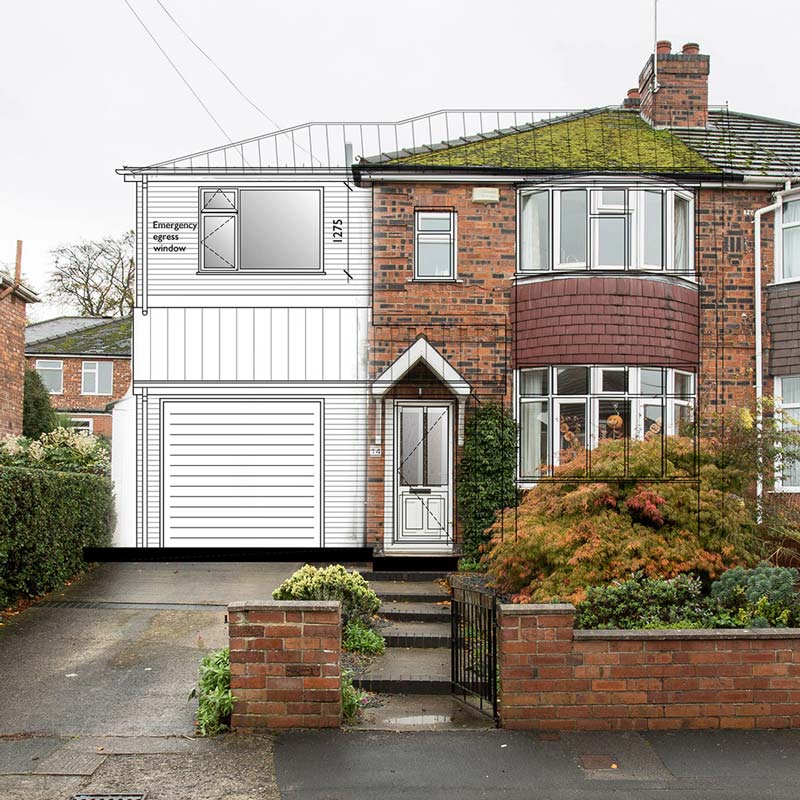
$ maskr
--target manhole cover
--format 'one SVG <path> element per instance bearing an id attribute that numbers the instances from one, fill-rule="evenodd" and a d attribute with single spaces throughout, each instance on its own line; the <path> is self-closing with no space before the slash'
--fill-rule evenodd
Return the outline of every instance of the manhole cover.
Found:
<path id="1" fill-rule="evenodd" d="M 125 792 L 121 793 L 81 794 L 75 795 L 70 800 L 146 800 L 146 793 L 138 792 Z"/>
<path id="2" fill-rule="evenodd" d="M 618 760 L 614 757 L 609 755 L 591 754 L 582 754 L 579 758 L 580 767 L 586 770 L 609 770 L 618 769 Z"/>

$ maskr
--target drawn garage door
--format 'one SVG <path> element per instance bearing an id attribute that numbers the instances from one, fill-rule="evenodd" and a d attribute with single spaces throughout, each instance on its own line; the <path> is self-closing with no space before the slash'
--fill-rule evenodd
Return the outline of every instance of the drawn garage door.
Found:
<path id="1" fill-rule="evenodd" d="M 240 546 L 245 547 L 311 547 L 321 545 L 321 401 L 260 401 L 216 400 L 212 401 L 165 401 L 163 408 L 164 454 L 164 545 L 182 547 Z"/>

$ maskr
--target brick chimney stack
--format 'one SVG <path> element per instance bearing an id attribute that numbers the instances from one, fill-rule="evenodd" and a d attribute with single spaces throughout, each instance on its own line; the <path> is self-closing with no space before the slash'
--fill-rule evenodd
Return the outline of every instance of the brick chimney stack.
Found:
<path id="1" fill-rule="evenodd" d="M 699 45 L 692 43 L 685 44 L 680 53 L 673 53 L 670 41 L 659 41 L 656 46 L 657 76 L 654 72 L 652 54 L 639 75 L 639 106 L 641 116 L 656 127 L 676 126 L 687 127 L 706 127 L 708 118 L 708 81 L 710 57 L 699 53 Z M 625 107 L 636 107 L 630 102 L 631 92 Z M 657 88 L 654 92 L 654 83 L 657 79 Z"/>

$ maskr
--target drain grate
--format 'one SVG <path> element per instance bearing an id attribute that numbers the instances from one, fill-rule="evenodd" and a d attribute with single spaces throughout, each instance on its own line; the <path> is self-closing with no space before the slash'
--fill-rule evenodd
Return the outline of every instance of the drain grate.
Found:
<path id="1" fill-rule="evenodd" d="M 82 794 L 74 795 L 70 800 L 146 800 L 146 793 L 138 792 L 131 793 L 129 792 L 122 793 Z"/>

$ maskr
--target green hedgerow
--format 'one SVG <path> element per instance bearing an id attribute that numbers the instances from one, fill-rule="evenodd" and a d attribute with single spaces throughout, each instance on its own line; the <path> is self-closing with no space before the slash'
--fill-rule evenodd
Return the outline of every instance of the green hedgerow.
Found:
<path id="1" fill-rule="evenodd" d="M 202 736 L 211 736 L 229 729 L 234 699 L 231 692 L 230 648 L 226 647 L 207 654 L 200 663 L 200 676 L 198 684 L 189 694 L 189 699 L 198 698 L 198 707 L 196 715 L 196 723 L 198 731 Z"/>
<path id="2" fill-rule="evenodd" d="M 273 591 L 273 598 L 277 600 L 341 600 L 343 622 L 359 621 L 369 626 L 380 605 L 380 600 L 364 578 L 358 572 L 351 572 L 341 565 L 333 565 L 323 568 L 317 568 L 307 564 L 297 571 Z"/>

